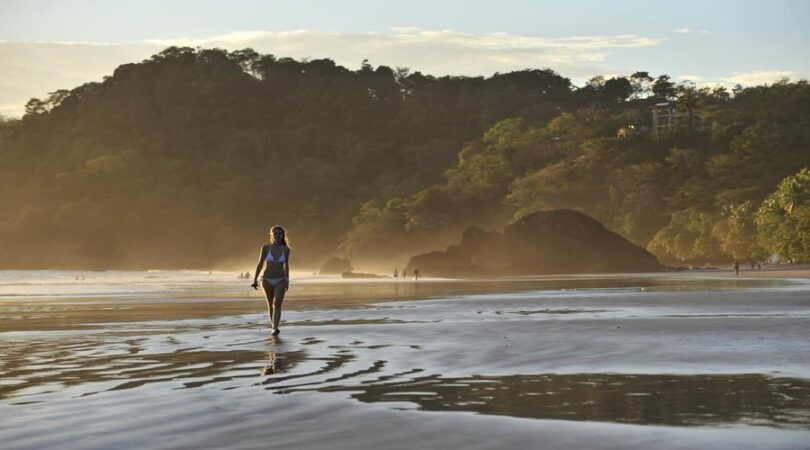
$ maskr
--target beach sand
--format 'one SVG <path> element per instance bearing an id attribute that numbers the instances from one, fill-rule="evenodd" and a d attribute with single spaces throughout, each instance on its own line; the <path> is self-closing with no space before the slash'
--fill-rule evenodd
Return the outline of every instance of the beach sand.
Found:
<path id="1" fill-rule="evenodd" d="M 286 300 L 281 337 L 269 336 L 265 307 L 258 293 L 228 285 L 168 294 L 43 298 L 0 299 L 0 448 L 80 448 L 388 448 L 810 448 L 810 281 L 804 271 L 772 271 L 734 276 L 725 271 L 687 273 L 542 277 L 467 281 L 444 280 L 294 283 Z"/>

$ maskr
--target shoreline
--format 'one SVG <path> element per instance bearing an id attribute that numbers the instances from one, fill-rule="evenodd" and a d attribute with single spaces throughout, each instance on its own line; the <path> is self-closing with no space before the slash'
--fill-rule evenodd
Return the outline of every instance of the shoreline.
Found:
<path id="1" fill-rule="evenodd" d="M 175 298 L 114 298 L 0 303 L 0 441 L 9 449 L 31 449 L 65 445 L 65 436 L 82 448 L 170 448 L 198 446 L 264 448 L 270 443 L 298 448 L 333 448 L 336 440 L 357 450 L 406 447 L 535 448 L 540 441 L 548 448 L 711 448 L 801 449 L 810 437 L 810 283 L 777 280 L 676 275 L 661 276 L 520 279 L 478 282 L 301 283 L 284 312 L 281 336 L 270 336 L 262 298 L 234 299 L 202 291 Z M 8 326 L 9 314 L 17 316 L 17 328 Z"/>
<path id="2" fill-rule="evenodd" d="M 802 277 L 803 271 L 791 272 L 789 277 L 775 271 L 762 276 L 738 276 L 713 272 L 614 274 L 585 274 L 509 277 L 471 280 L 463 279 L 379 280 L 309 280 L 299 283 L 293 282 L 284 304 L 284 311 L 305 311 L 364 307 L 371 304 L 404 301 L 417 301 L 482 294 L 493 295 L 527 292 L 574 292 L 578 290 L 620 289 L 650 292 L 676 290 L 763 288 L 802 288 L 805 282 L 810 283 L 810 272 L 807 278 Z M 236 289 L 230 281 L 228 285 L 210 285 L 185 291 L 132 294 L 51 297 L 45 296 L 0 298 L 0 335 L 4 332 L 95 329 L 108 322 L 122 323 L 155 320 L 174 320 L 223 317 L 266 312 L 266 304 L 263 293 L 246 287 Z"/>

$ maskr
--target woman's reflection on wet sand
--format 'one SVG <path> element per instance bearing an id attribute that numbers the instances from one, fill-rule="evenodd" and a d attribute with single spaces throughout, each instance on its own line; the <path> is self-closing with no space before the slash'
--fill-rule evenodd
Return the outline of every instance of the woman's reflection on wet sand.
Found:
<path id="1" fill-rule="evenodd" d="M 282 359 L 278 357 L 276 352 L 268 352 L 267 354 L 268 362 L 263 368 L 261 372 L 262 376 L 267 376 L 275 374 L 283 371 L 282 369 L 283 365 L 282 363 Z"/>

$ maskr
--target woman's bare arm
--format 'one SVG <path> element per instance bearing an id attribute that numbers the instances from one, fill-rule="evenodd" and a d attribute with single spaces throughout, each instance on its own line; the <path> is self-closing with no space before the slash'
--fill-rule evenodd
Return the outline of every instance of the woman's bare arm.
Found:
<path id="1" fill-rule="evenodd" d="M 285 259 L 286 261 L 284 266 L 285 270 L 285 276 L 287 280 L 285 291 L 289 288 L 289 264 L 290 250 L 288 246 L 286 250 L 287 254 Z"/>
<path id="2" fill-rule="evenodd" d="M 265 261 L 267 252 L 269 246 L 263 245 L 261 249 L 260 256 L 255 272 L 254 277 L 254 281 L 253 286 L 255 287 L 258 283 L 257 279 L 260 272 Z"/>

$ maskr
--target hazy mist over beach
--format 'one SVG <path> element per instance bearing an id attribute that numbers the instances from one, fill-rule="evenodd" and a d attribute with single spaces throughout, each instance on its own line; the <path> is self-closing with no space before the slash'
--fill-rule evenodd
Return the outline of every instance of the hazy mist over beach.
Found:
<path id="1" fill-rule="evenodd" d="M 140 269 L 156 268 L 237 269 L 255 259 L 271 225 L 281 224 L 288 228 L 299 266 L 315 269 L 330 256 L 348 257 L 356 267 L 388 271 L 416 254 L 456 244 L 470 225 L 496 231 L 530 213 L 557 208 L 577 209 L 673 266 L 775 258 L 797 262 L 810 260 L 807 194 L 810 190 L 809 114 L 810 88 L 805 80 L 732 88 L 678 82 L 668 75 L 639 71 L 594 78 L 579 87 L 551 68 L 534 68 L 479 77 L 424 75 L 417 70 L 366 63 L 354 71 L 327 59 L 297 59 L 252 51 L 170 47 L 143 61 L 121 65 L 102 80 L 28 101 L 23 118 L 0 120 L 0 267 L 11 268 Z"/>
<path id="2" fill-rule="evenodd" d="M 643 2 L 638 0 L 557 2 L 461 0 L 94 1 L 0 0 L 0 450 L 81 449 L 455 449 L 808 450 L 810 444 L 810 3 L 804 0 Z"/>

